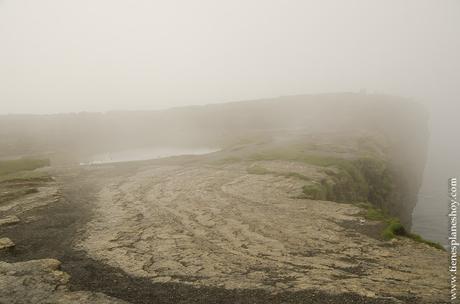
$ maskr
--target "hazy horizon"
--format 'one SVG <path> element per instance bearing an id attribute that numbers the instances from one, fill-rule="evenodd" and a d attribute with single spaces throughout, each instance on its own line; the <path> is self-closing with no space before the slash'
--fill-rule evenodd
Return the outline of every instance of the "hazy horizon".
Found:
<path id="1" fill-rule="evenodd" d="M 336 95 L 351 94 L 363 94 L 369 96 L 382 96 L 393 97 L 405 101 L 413 102 L 421 106 L 428 111 L 427 105 L 417 100 L 408 98 L 404 96 L 386 94 L 383 92 L 369 92 L 364 89 L 354 92 L 350 91 L 336 92 L 325 92 L 313 94 L 306 93 L 304 94 L 287 95 L 273 96 L 266 96 L 258 98 L 239 100 L 233 100 L 219 101 L 204 103 L 187 104 L 171 106 L 166 105 L 156 108 L 125 108 L 94 111 L 89 111 L 85 110 L 64 112 L 34 113 L 21 112 L 19 113 L 0 113 L 0 116 L 17 115 L 32 115 L 36 116 L 59 115 L 74 114 L 95 113 L 102 114 L 114 112 L 138 112 L 163 111 L 184 108 L 197 107 L 227 104 L 238 103 L 263 101 L 287 98 L 302 96 L 308 97 L 309 96 Z"/>
<path id="2" fill-rule="evenodd" d="M 460 51 L 460 4 L 456 1 L 325 1 L 317 2 L 295 1 L 246 1 L 218 2 L 206 0 L 194 2 L 178 1 L 81 1 L 77 2 L 48 0 L 38 2 L 2 0 L 0 4 L 0 98 L 0 114 L 15 113 L 37 114 L 123 110 L 153 110 L 173 107 L 306 94 L 367 91 L 401 96 L 417 100 L 433 108 L 452 106 L 459 93 L 460 62 L 457 58 Z"/>

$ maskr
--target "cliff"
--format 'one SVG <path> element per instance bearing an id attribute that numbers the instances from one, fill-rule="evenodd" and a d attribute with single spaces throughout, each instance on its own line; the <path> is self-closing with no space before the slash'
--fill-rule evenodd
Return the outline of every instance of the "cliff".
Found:
<path id="1" fill-rule="evenodd" d="M 428 115 L 419 105 L 401 98 L 383 95 L 343 93 L 335 94 L 291 96 L 269 99 L 170 109 L 162 111 L 132 112 L 84 113 L 36 116 L 26 115 L 0 116 L 0 158 L 22 155 L 44 155 L 50 158 L 55 165 L 81 162 L 93 154 L 145 147 L 198 147 L 221 148 L 264 140 L 275 140 L 291 134 L 316 134 L 316 140 L 325 145 L 334 146 L 332 134 L 341 134 L 341 137 L 359 138 L 363 143 L 371 137 L 373 144 L 379 146 L 376 156 L 385 163 L 393 181 L 390 197 L 376 201 L 380 207 L 399 217 L 406 226 L 410 228 L 412 211 L 415 205 L 425 163 L 428 137 Z M 333 141 L 327 142 L 321 139 L 322 133 Z M 359 152 L 360 146 L 348 147 Z"/>
<path id="2" fill-rule="evenodd" d="M 90 119 L 57 131 L 56 116 L 39 128 L 40 117 L 34 117 L 37 134 L 45 130 L 57 135 L 44 142 L 40 135 L 31 146 L 22 132 L 23 147 L 45 154 L 49 149 L 64 154 L 78 146 L 75 156 L 77 160 L 108 145 L 112 149 L 130 148 L 151 144 L 220 147 L 219 151 L 205 155 L 179 156 L 155 160 L 82 166 L 58 166 L 0 181 L 0 192 L 8 197 L 0 210 L 0 237 L 8 237 L 16 246 L 0 253 L 0 280 L 6 284 L 0 296 L 13 303 L 24 298 L 33 304 L 33 297 L 61 299 L 61 304 L 90 299 L 97 303 L 124 301 L 131 303 L 339 303 L 445 303 L 449 290 L 446 282 L 447 254 L 442 248 L 409 232 L 410 218 L 424 167 L 427 115 L 415 104 L 395 97 L 352 94 L 331 95 L 286 97 L 277 99 L 178 109 L 155 113 L 124 113 L 122 118 L 108 114 L 111 121 Z M 36 283 L 32 292 L 21 284 L 27 279 Z M 60 271 L 56 260 L 41 260 L 50 256 L 62 262 Z M 150 121 L 156 116 L 164 118 L 160 121 Z M 3 137 L 3 142 L 11 142 L 11 137 Z M 104 114 L 90 114 L 100 118 Z M 88 126 L 96 127 L 90 132 Z"/>

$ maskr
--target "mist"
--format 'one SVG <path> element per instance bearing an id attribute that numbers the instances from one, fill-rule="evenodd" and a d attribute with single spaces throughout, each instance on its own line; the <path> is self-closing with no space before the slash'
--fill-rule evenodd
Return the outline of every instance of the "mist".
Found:
<path id="1" fill-rule="evenodd" d="M 371 303 L 378 290 L 385 301 L 389 295 L 419 303 L 442 300 L 426 293 L 426 286 L 431 286 L 434 294 L 444 294 L 443 281 L 418 282 L 413 278 L 440 277 L 448 267 L 431 261 L 447 261 L 446 254 L 406 244 L 375 221 L 400 225 L 399 236 L 442 250 L 448 247 L 448 179 L 460 175 L 460 101 L 460 2 L 456 0 L 321 0 L 147 1 L 105 0 L 0 0 L 0 236 L 16 237 L 19 251 L 0 255 L 9 262 L 56 257 L 74 278 L 70 289 L 100 292 L 133 303 L 144 303 L 158 287 L 165 301 L 215 303 L 247 299 L 255 303 L 284 303 L 288 297 L 270 298 L 275 292 L 296 292 L 310 285 L 329 303 L 346 303 L 348 298 L 333 298 L 330 289 L 358 295 L 363 303 Z M 363 274 L 381 275 L 378 269 L 388 269 L 387 256 L 397 256 L 411 271 L 394 273 L 404 283 L 393 286 L 385 277 L 374 282 Z M 344 272 L 357 273 L 361 284 L 351 286 L 342 280 Z M 256 299 L 233 291 L 257 288 L 264 291 Z M 292 258 L 281 276 L 271 263 L 284 263 L 284 257 Z M 355 250 L 343 257 L 346 248 L 330 244 L 341 239 Z M 304 277 L 312 265 L 321 265 L 331 273 L 319 271 Z M 205 298 L 191 287 L 215 288 Z M 180 285 L 173 293 L 164 292 L 172 283 Z M 88 256 L 83 258 L 73 249 L 74 243 Z M 306 265 L 307 272 L 299 272 L 291 265 Z M 310 293 L 294 296 L 310 303 Z M 406 255 L 392 250 L 393 245 L 406 249 Z M 243 263 L 224 252 L 238 253 Z M 347 259 L 358 263 L 338 267 Z M 299 279 L 287 287 L 285 278 Z M 401 288 L 413 289 L 417 299 Z M 321 242 L 325 235 L 334 242 Z M 267 252 L 271 259 L 260 258 Z M 5 222 L 14 228 L 2 228 Z M 260 273 L 248 276 L 256 268 Z"/>
<path id="2" fill-rule="evenodd" d="M 48 113 L 120 110 L 140 110 L 291 95 L 366 90 L 413 98 L 431 105 L 450 104 L 457 97 L 460 66 L 458 55 L 460 49 L 459 26 L 460 4 L 456 1 L 319 1 L 233 1 L 229 2 L 203 1 L 77 1 L 6 1 L 0 3 L 0 57 L 1 113 Z"/>
<path id="3" fill-rule="evenodd" d="M 459 162 L 454 160 L 460 149 L 454 131 L 460 129 L 458 121 L 460 86 L 460 34 L 460 4 L 456 1 L 235 1 L 228 2 L 202 1 L 62 1 L 0 1 L 0 114 L 17 113 L 45 114 L 67 112 L 125 110 L 150 110 L 181 106 L 302 94 L 366 91 L 404 96 L 425 104 L 431 111 L 432 140 L 427 183 L 444 182 L 447 177 L 459 172 Z"/>

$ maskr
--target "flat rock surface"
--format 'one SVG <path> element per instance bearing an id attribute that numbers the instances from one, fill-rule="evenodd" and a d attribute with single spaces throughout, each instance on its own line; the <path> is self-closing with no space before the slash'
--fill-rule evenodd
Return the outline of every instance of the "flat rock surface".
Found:
<path id="1" fill-rule="evenodd" d="M 2 218 L 0 218 L 0 226 L 5 225 L 10 225 L 15 224 L 21 221 L 19 219 L 18 217 L 13 215 L 14 216 L 6 216 Z"/>
<path id="2" fill-rule="evenodd" d="M 15 246 L 14 242 L 10 239 L 5 237 L 1 238 L 0 239 L 0 250 L 5 249 L 7 249 Z"/>
<path id="3" fill-rule="evenodd" d="M 111 303 L 116 304 L 121 304 L 126 302 L 106 296 L 100 293 L 86 292 L 81 291 L 75 292 L 68 291 L 67 285 L 69 278 L 67 274 L 59 270 L 60 262 L 54 259 L 44 259 L 40 260 L 31 260 L 26 262 L 12 263 L 0 262 L 0 289 L 1 293 L 0 304 L 61 304 L 107 304 Z"/>
<path id="4" fill-rule="evenodd" d="M 58 189 L 55 184 L 50 183 L 43 186 L 37 188 L 37 192 L 19 198 L 0 205 L 0 214 L 14 214 L 19 215 L 30 210 L 46 206 L 51 203 L 56 202 L 59 198 L 59 194 Z"/>
<path id="5" fill-rule="evenodd" d="M 97 196 L 94 218 L 83 229 L 84 233 L 75 246 L 79 250 L 84 250 L 92 258 L 108 265 L 119 268 L 132 276 L 146 278 L 156 283 L 177 282 L 198 286 L 220 287 L 227 289 L 260 289 L 275 293 L 286 291 L 315 290 L 334 294 L 352 292 L 366 297 L 391 299 L 402 304 L 407 297 L 417 297 L 419 303 L 442 303 L 448 293 L 446 281 L 447 253 L 403 237 L 391 242 L 383 242 L 374 232 L 376 222 L 361 222 L 359 215 L 360 209 L 354 205 L 323 201 L 299 199 L 304 181 L 298 178 L 268 174 L 248 174 L 247 164 L 211 166 L 199 164 L 185 166 L 161 165 L 146 167 L 129 176 L 113 177 L 101 190 Z M 294 169 L 278 162 L 271 163 L 263 162 L 265 167 Z M 296 168 L 298 173 L 317 172 L 315 167 Z"/>

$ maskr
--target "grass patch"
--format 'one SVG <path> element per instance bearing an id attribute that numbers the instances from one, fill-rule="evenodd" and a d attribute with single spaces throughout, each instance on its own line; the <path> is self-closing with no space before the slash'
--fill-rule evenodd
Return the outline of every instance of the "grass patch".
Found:
<path id="1" fill-rule="evenodd" d="M 278 149 L 270 150 L 253 154 L 249 158 L 249 160 L 254 161 L 261 161 L 282 160 L 286 160 L 302 162 L 322 167 L 335 166 L 348 161 L 341 158 L 331 157 L 313 154 L 308 154 L 303 150 L 299 148 L 286 148 L 284 149 Z"/>
<path id="2" fill-rule="evenodd" d="M 262 175 L 275 173 L 263 167 L 256 165 L 254 165 L 247 168 L 247 171 L 249 174 L 253 174 Z"/>
<path id="3" fill-rule="evenodd" d="M 365 215 L 365 218 L 369 220 L 382 221 L 386 219 L 387 218 L 386 214 L 379 209 L 371 207 L 371 208 L 368 209 Z"/>
<path id="4" fill-rule="evenodd" d="M 214 164 L 221 165 L 232 164 L 237 163 L 242 161 L 244 160 L 238 157 L 230 156 L 231 157 L 227 157 L 219 159 L 213 161 Z"/>
<path id="5" fill-rule="evenodd" d="M 288 175 L 310 181 L 307 185 L 303 186 L 302 191 L 305 198 L 320 200 L 328 200 L 337 202 L 354 203 L 365 211 L 360 215 L 369 220 L 385 222 L 385 227 L 381 233 L 383 239 L 388 240 L 399 236 L 408 238 L 441 250 L 445 250 L 440 244 L 426 240 L 416 234 L 409 233 L 397 218 L 391 217 L 384 209 L 390 199 L 394 187 L 392 174 L 385 161 L 377 156 L 375 144 L 364 140 L 360 144 L 370 151 L 366 155 L 356 159 L 349 159 L 309 154 L 297 147 L 267 151 L 251 155 L 249 159 L 253 161 L 287 160 L 301 162 L 316 166 L 323 167 L 327 177 L 318 182 L 313 182 L 308 177 L 291 173 L 282 174 L 270 171 L 260 166 L 253 166 L 248 169 L 248 173 L 257 174 L 265 174 Z"/>
<path id="6" fill-rule="evenodd" d="M 383 210 L 379 208 L 377 208 L 370 203 L 357 203 L 355 205 L 365 210 L 360 215 L 366 219 L 368 220 L 379 221 L 388 221 L 390 218 L 388 214 Z"/>
<path id="7" fill-rule="evenodd" d="M 347 160 L 343 159 L 332 162 L 330 159 L 326 162 L 339 170 L 324 170 L 330 180 L 329 185 L 325 185 L 331 188 L 330 199 L 339 202 L 352 202 L 363 201 L 370 202 L 376 206 L 384 206 L 391 194 L 393 187 L 392 177 L 384 162 L 378 159 L 366 158 L 358 158 L 360 159 Z"/>
<path id="8" fill-rule="evenodd" d="M 247 172 L 250 174 L 264 175 L 268 174 L 276 176 L 280 176 L 288 178 L 295 178 L 303 180 L 309 181 L 312 179 L 311 178 L 296 172 L 278 172 L 269 170 L 261 166 L 257 165 L 253 165 L 247 168 Z"/>
<path id="9" fill-rule="evenodd" d="M 22 158 L 20 159 L 10 160 L 6 160 L 0 161 L 0 176 L 18 172 L 23 171 L 28 171 L 47 166 L 51 163 L 46 159 L 34 159 Z"/>
<path id="10" fill-rule="evenodd" d="M 385 161 L 376 157 L 362 157 L 355 159 L 350 159 L 312 154 L 307 153 L 299 147 L 290 147 L 292 148 L 276 149 L 257 153 L 250 156 L 250 160 L 254 161 L 286 160 L 300 162 L 324 168 L 324 172 L 328 175 L 327 179 L 320 182 L 323 188 L 320 192 L 326 193 L 326 199 L 331 201 L 351 203 L 352 202 L 367 201 L 372 203 L 377 206 L 384 206 L 391 194 L 393 189 L 393 180 Z"/>
<path id="11" fill-rule="evenodd" d="M 8 181 L 17 181 L 36 180 L 42 180 L 49 181 L 50 179 L 49 175 L 45 172 L 39 171 L 19 171 L 21 172 L 9 173 L 11 174 L 1 175 L 0 178 L 0 183 Z"/>
<path id="12" fill-rule="evenodd" d="M 308 177 L 299 173 L 295 172 L 287 172 L 285 173 L 277 173 L 280 175 L 289 178 L 295 178 L 307 181 L 309 181 L 312 179 Z"/>
<path id="13" fill-rule="evenodd" d="M 443 246 L 438 243 L 423 239 L 420 235 L 415 234 L 408 232 L 398 219 L 394 217 L 390 217 L 387 212 L 381 209 L 375 207 L 369 203 L 359 203 L 355 205 L 366 210 L 360 215 L 369 220 L 380 221 L 387 223 L 385 227 L 381 233 L 382 238 L 386 240 L 390 240 L 398 236 L 405 237 L 409 238 L 417 242 L 426 244 L 430 246 L 442 250 L 446 250 Z"/>
<path id="14" fill-rule="evenodd" d="M 51 177 L 46 172 L 34 171 L 35 169 L 49 165 L 49 161 L 41 159 L 24 159 L 0 161 L 0 203 L 3 203 L 17 199 L 27 195 L 39 192 L 38 187 L 45 183 L 50 181 Z"/>
<path id="15" fill-rule="evenodd" d="M 327 192 L 325 188 L 321 185 L 317 184 L 311 184 L 303 186 L 302 191 L 306 198 L 310 199 L 319 200 L 326 200 L 327 198 Z"/>
<path id="16" fill-rule="evenodd" d="M 0 202 L 3 203 L 8 202 L 27 195 L 30 194 L 37 193 L 39 192 L 37 188 L 24 188 L 26 189 L 22 189 L 11 191 L 5 192 L 1 194 L 0 195 Z"/>
<path id="17" fill-rule="evenodd" d="M 398 219 L 392 218 L 386 221 L 387 225 L 382 232 L 382 236 L 385 240 L 389 240 L 394 238 L 397 236 L 407 236 L 407 233 L 404 227 L 400 222 Z"/>
<path id="18" fill-rule="evenodd" d="M 434 242 L 424 239 L 419 235 L 417 234 L 409 233 L 407 236 L 415 241 L 426 244 L 432 247 L 445 251 L 445 248 L 441 245 L 438 243 Z"/>

